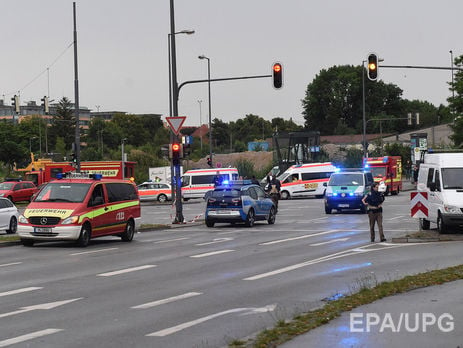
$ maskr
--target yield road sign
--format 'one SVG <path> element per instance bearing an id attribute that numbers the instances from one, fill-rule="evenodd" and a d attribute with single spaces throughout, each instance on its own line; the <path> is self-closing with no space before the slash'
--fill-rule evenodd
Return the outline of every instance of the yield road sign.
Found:
<path id="1" fill-rule="evenodd" d="M 428 210 L 428 193 L 426 192 L 411 192 L 410 198 L 411 206 L 411 217 L 418 218 L 428 218 L 429 215 Z"/>
<path id="2" fill-rule="evenodd" d="M 178 135 L 181 127 L 183 124 L 186 118 L 186 116 L 179 116 L 175 117 L 166 117 L 166 119 L 170 127 L 175 134 Z"/>

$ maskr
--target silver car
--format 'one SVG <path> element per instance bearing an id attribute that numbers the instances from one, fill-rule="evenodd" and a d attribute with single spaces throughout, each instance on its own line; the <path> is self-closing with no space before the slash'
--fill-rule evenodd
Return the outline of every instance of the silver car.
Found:
<path id="1" fill-rule="evenodd" d="M 17 229 L 17 224 L 19 213 L 17 207 L 10 200 L 6 198 L 0 197 L 0 230 L 6 230 L 6 234 L 12 234 L 16 233 Z"/>

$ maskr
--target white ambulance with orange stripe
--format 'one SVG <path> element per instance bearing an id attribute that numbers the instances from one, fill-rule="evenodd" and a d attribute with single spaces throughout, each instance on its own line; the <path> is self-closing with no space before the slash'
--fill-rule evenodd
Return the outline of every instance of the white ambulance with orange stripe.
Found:
<path id="1" fill-rule="evenodd" d="M 182 197 L 186 200 L 193 198 L 204 198 L 206 192 L 214 189 L 214 181 L 216 177 L 220 177 L 220 182 L 230 181 L 239 179 L 238 169 L 234 168 L 210 168 L 206 169 L 195 169 L 186 171 L 182 177 Z"/>
<path id="2" fill-rule="evenodd" d="M 324 195 L 326 187 L 322 185 L 329 180 L 331 174 L 338 170 L 331 162 L 325 162 L 323 163 L 312 163 L 293 165 L 277 178 L 281 181 L 281 199 L 289 199 L 293 197 L 309 197 L 314 196 L 321 199 Z"/>

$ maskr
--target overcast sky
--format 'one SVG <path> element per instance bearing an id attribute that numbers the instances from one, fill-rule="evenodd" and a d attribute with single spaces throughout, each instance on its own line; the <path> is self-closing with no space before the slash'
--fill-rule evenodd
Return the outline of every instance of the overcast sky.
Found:
<path id="1" fill-rule="evenodd" d="M 178 82 L 207 78 L 207 60 L 199 60 L 197 56 L 203 54 L 211 59 L 211 78 L 218 78 L 270 74 L 273 61 L 281 61 L 284 67 L 284 87 L 278 91 L 273 88 L 270 78 L 211 83 L 212 117 L 232 122 L 251 113 L 269 120 L 275 117 L 292 118 L 298 124 L 303 124 L 301 101 L 304 97 L 306 88 L 320 71 L 336 65 L 360 65 L 369 52 L 376 52 L 389 65 L 451 66 L 450 49 L 455 57 L 463 54 L 461 45 L 463 0 L 401 0 L 375 1 L 353 0 L 175 0 L 175 30 L 196 30 L 194 35 L 176 35 Z M 97 111 L 124 111 L 130 113 L 158 113 L 168 117 L 168 34 L 170 30 L 170 0 L 76 0 L 77 16 L 79 88 L 80 106 Z M 0 62 L 0 97 L 9 105 L 12 95 L 20 91 L 22 105 L 27 101 L 34 100 L 40 104 L 40 99 L 47 94 L 56 101 L 65 96 L 74 102 L 73 13 L 73 0 L 1 0 L 2 19 L 0 25 L 2 36 Z M 446 104 L 450 94 L 447 83 L 451 80 L 451 70 L 410 70 L 382 68 L 378 77 L 386 83 L 394 83 L 402 89 L 404 98 L 428 101 L 435 105 Z M 201 104 L 202 123 L 208 123 L 208 96 L 207 83 L 186 85 L 180 91 L 179 114 L 187 117 L 186 125 L 199 125 Z"/>

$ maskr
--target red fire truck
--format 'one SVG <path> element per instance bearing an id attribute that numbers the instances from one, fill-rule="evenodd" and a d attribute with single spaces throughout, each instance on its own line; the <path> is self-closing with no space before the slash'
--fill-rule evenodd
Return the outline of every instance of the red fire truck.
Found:
<path id="1" fill-rule="evenodd" d="M 70 162 L 62 162 L 42 161 L 41 163 L 39 158 L 32 166 L 28 166 L 29 170 L 25 172 L 25 176 L 26 180 L 33 181 L 37 186 L 46 183 L 55 178 L 58 173 L 62 173 L 71 172 L 76 170 L 75 166 Z M 122 161 L 88 161 L 80 163 L 81 172 L 86 172 L 90 174 L 98 173 L 103 175 L 104 178 L 118 179 L 122 179 Z M 124 166 L 125 178 L 129 179 L 134 177 L 135 173 L 135 162 L 131 162 L 125 161 Z M 23 171 L 25 170 L 18 169 L 18 171 Z"/>
<path id="2" fill-rule="evenodd" d="M 364 158 L 364 168 L 368 169 L 372 172 L 375 182 L 379 182 L 383 181 L 387 187 L 386 193 L 397 194 L 402 190 L 402 163 L 401 156 L 385 156 L 383 157 L 376 157 Z"/>

